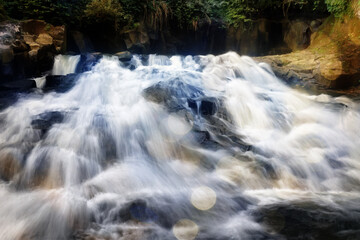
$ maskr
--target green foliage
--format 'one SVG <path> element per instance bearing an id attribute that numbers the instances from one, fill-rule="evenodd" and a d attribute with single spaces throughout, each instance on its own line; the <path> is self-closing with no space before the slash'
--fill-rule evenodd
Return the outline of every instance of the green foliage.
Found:
<path id="1" fill-rule="evenodd" d="M 188 28 L 190 27 L 196 29 L 200 21 L 203 20 L 209 22 L 213 19 L 224 19 L 226 10 L 226 5 L 225 1 L 211 0 L 185 0 L 181 1 L 177 0 L 166 0 L 171 10 L 172 14 L 172 18 L 176 23 L 178 27 L 183 28 Z"/>
<path id="2" fill-rule="evenodd" d="M 253 19 L 255 14 L 256 15 L 260 8 L 260 6 L 256 7 L 255 8 L 254 1 L 238 0 L 230 1 L 232 0 L 227 0 L 226 2 L 225 0 L 226 8 L 226 20 L 232 25 L 238 26 L 240 23 L 251 21 L 252 17 Z M 260 4 L 262 4 L 262 1 L 260 1 Z"/>
<path id="3" fill-rule="evenodd" d="M 336 17 L 341 17 L 345 14 L 347 10 L 349 5 L 349 1 L 347 0 L 325 0 L 326 6 L 327 6 L 327 10 L 331 13 Z"/>
<path id="4" fill-rule="evenodd" d="M 8 19 L 7 14 L 5 10 L 4 7 L 1 3 L 0 1 L 0 21 L 3 21 L 7 19 L 7 17 Z"/>
<path id="5" fill-rule="evenodd" d="M 86 7 L 85 11 L 84 12 L 86 18 L 92 23 L 110 24 L 113 25 L 116 30 L 118 30 L 120 24 L 126 21 L 127 17 L 123 10 L 123 9 L 120 3 L 116 0 L 92 0 Z"/>
<path id="6" fill-rule="evenodd" d="M 143 22 L 155 30 L 162 29 L 165 24 L 166 24 L 171 11 L 166 1 L 160 0 L 92 0 L 86 7 L 85 14 L 86 20 L 88 25 L 94 23 L 109 24 L 114 26 L 116 30 L 125 29 L 132 29 L 140 26 L 139 22 Z"/>
<path id="7" fill-rule="evenodd" d="M 85 7 L 88 0 L 27 0 L 16 0 L 10 1 L 4 0 L 0 0 L 0 4 L 4 5 L 4 8 L 10 17 L 17 19 L 42 19 L 54 24 L 62 24 L 66 23 L 71 24 L 75 24 L 79 23 L 83 11 Z"/>
<path id="8" fill-rule="evenodd" d="M 76 26 L 96 24 L 109 24 L 118 29 L 134 28 L 138 27 L 139 23 L 144 23 L 155 30 L 159 30 L 168 24 L 182 28 L 188 28 L 197 29 L 200 24 L 204 22 L 210 22 L 214 20 L 219 20 L 227 24 L 237 26 L 261 18 L 267 18 L 278 19 L 296 16 L 315 16 L 328 12 L 333 14 L 338 18 L 348 11 L 349 0 L 10 0 L 0 0 L 0 18 L 5 18 L 7 16 L 17 19 L 27 19 L 32 18 L 43 19 L 50 23 L 57 24 L 66 24 Z M 2 5 L 6 12 L 2 11 Z"/>

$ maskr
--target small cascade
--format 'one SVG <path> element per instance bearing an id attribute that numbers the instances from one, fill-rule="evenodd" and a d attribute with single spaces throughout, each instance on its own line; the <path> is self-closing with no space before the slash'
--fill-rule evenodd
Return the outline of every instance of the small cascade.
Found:
<path id="1" fill-rule="evenodd" d="M 52 72 L 52 75 L 65 75 L 73 73 L 75 73 L 76 69 L 77 66 L 80 60 L 80 55 L 73 56 L 61 55 L 57 55 L 55 58 L 54 64 Z"/>

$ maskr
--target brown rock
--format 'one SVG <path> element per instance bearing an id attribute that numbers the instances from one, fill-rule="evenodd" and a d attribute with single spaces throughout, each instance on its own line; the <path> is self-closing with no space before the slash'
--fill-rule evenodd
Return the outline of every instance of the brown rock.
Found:
<path id="1" fill-rule="evenodd" d="M 29 44 L 35 42 L 36 36 L 36 35 L 27 34 L 23 34 L 23 38 L 26 43 Z"/>
<path id="2" fill-rule="evenodd" d="M 38 37 L 35 42 L 41 45 L 52 45 L 53 43 L 53 39 L 49 34 L 45 33 L 41 33 Z"/>
<path id="3" fill-rule="evenodd" d="M 310 25 L 305 22 L 301 21 L 294 21 L 289 23 L 288 28 L 284 35 L 284 41 L 291 50 L 294 51 L 301 50 L 306 48 L 310 45 L 311 29 Z"/>
<path id="4" fill-rule="evenodd" d="M 36 20 L 30 19 L 32 20 L 26 20 L 21 22 L 21 26 L 22 32 L 24 32 L 33 35 L 38 35 L 45 32 L 45 29 L 48 24 L 45 21 L 41 20 Z"/>
<path id="5" fill-rule="evenodd" d="M 130 30 L 132 31 L 128 31 L 123 34 L 124 41 L 126 45 L 126 48 L 131 51 L 135 50 L 135 52 L 138 51 L 145 51 L 146 49 L 150 44 L 150 40 L 148 35 L 146 31 L 138 30 Z"/>
<path id="6" fill-rule="evenodd" d="M 47 32 L 50 36 L 57 40 L 61 40 L 64 41 L 65 35 L 65 26 L 57 26 L 55 27 L 51 26 L 51 27 Z"/>

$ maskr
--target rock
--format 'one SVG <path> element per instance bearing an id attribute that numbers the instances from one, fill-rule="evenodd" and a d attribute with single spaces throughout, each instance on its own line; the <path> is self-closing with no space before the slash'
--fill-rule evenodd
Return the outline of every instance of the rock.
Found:
<path id="1" fill-rule="evenodd" d="M 15 53 L 24 52 L 29 50 L 29 45 L 27 45 L 25 41 L 17 39 L 12 43 L 12 48 L 14 52 Z"/>
<path id="2" fill-rule="evenodd" d="M 69 74 L 64 76 L 52 75 L 46 76 L 46 82 L 43 89 L 45 91 L 54 91 L 62 93 L 66 92 L 72 88 L 75 84 L 77 79 L 78 74 Z"/>
<path id="3" fill-rule="evenodd" d="M 30 77 L 37 76 L 51 69 L 53 65 L 53 59 L 55 55 L 65 51 L 65 26 L 52 26 L 52 25 L 40 20 L 25 20 L 27 21 L 15 22 L 8 21 L 0 24 L 0 58 L 1 62 L 0 69 L 1 69 L 0 76 L 2 80 L 10 81 L 14 79 L 21 79 L 25 77 Z"/>
<path id="4" fill-rule="evenodd" d="M 173 80 L 160 82 L 144 90 L 143 93 L 144 97 L 149 100 L 154 102 L 163 104 L 171 111 L 177 111 L 181 109 L 185 109 L 187 107 L 188 99 L 196 99 L 199 97 L 204 95 L 200 89 L 196 87 L 183 82 L 178 79 Z"/>
<path id="5" fill-rule="evenodd" d="M 90 53 L 86 54 L 82 54 L 80 57 L 80 60 L 76 68 L 75 73 L 82 73 L 86 71 L 90 71 L 92 67 L 96 65 L 102 57 L 103 56 L 99 53 L 88 54 Z"/>
<path id="6" fill-rule="evenodd" d="M 294 51 L 301 50 L 306 48 L 310 45 L 311 29 L 310 25 L 303 21 L 297 20 L 298 21 L 293 21 L 288 24 L 288 27 L 284 35 L 284 41 L 291 50 Z"/>
<path id="7" fill-rule="evenodd" d="M 69 42 L 67 48 L 73 51 L 79 52 L 83 54 L 91 52 L 95 51 L 94 50 L 94 48 L 88 36 L 84 35 L 82 32 L 78 31 L 71 31 L 70 33 L 71 39 L 70 37 Z"/>
<path id="8" fill-rule="evenodd" d="M 312 35 L 311 45 L 307 49 L 287 54 L 261 57 L 254 58 L 258 61 L 269 63 L 273 69 L 275 74 L 280 78 L 291 85 L 298 85 L 313 90 L 322 92 L 332 89 L 339 90 L 359 85 L 360 73 L 360 39 L 356 38 L 360 33 L 360 20 L 355 18 L 347 17 L 342 21 L 327 20 L 326 24 L 321 25 L 319 30 Z"/>
<path id="9" fill-rule="evenodd" d="M 46 29 L 47 24 L 45 21 L 39 20 L 29 19 L 31 20 L 26 20 L 21 22 L 21 27 L 22 31 L 27 33 L 30 34 L 34 35 L 38 35 L 45 32 L 45 27 Z"/>
<path id="10" fill-rule="evenodd" d="M 142 54 L 147 53 L 150 45 L 150 40 L 148 35 L 146 31 L 142 29 L 138 30 L 131 30 L 124 33 L 123 32 L 123 37 L 127 50 L 134 53 Z"/>
<path id="11" fill-rule="evenodd" d="M 311 20 L 310 27 L 312 32 L 317 32 L 322 24 L 323 24 L 323 21 L 319 19 L 317 19 L 312 21 Z"/>
<path id="12" fill-rule="evenodd" d="M 124 62 L 129 61 L 131 60 L 133 56 L 132 55 L 129 51 L 122 51 L 124 52 L 119 52 L 114 55 L 118 57 L 120 61 Z"/>
<path id="13" fill-rule="evenodd" d="M 215 114 L 217 111 L 217 102 L 216 98 L 202 97 L 195 99 L 190 99 L 192 98 L 187 99 L 188 106 L 192 109 L 195 114 L 200 114 L 203 116 L 208 116 L 215 115 Z"/>
<path id="14" fill-rule="evenodd" d="M 15 80 L 17 81 L 13 81 L 2 83 L 0 83 L 0 91 L 25 91 L 36 88 L 36 82 L 33 80 Z"/>
<path id="15" fill-rule="evenodd" d="M 49 129 L 50 129 L 53 124 L 60 123 L 64 120 L 65 116 L 65 113 L 57 111 L 52 111 L 50 112 L 46 112 L 38 115 L 34 117 L 34 118 L 31 122 L 31 126 L 35 129 L 39 129 L 45 131 L 45 132 Z"/>
<path id="16" fill-rule="evenodd" d="M 265 19 L 260 19 L 252 22 L 251 28 L 245 25 L 247 24 L 242 24 L 235 28 L 236 27 L 231 26 L 226 29 L 226 40 L 221 40 L 216 42 L 216 44 L 220 44 L 224 42 L 226 51 L 232 50 L 244 55 L 255 56 L 259 56 L 273 54 L 281 54 L 291 52 L 291 50 L 284 41 L 284 33 L 286 29 L 286 24 L 282 21 L 273 21 Z"/>
<path id="17" fill-rule="evenodd" d="M 204 116 L 215 115 L 215 114 L 217 111 L 217 102 L 215 98 L 206 98 L 201 100 L 200 109 L 200 114 Z"/>
<path id="18" fill-rule="evenodd" d="M 49 34 L 45 33 L 43 33 L 39 34 L 39 35 L 35 41 L 37 43 L 41 45 L 52 45 L 53 43 L 53 39 Z"/>
<path id="19" fill-rule="evenodd" d="M 360 236 L 360 214 L 352 209 L 350 208 L 354 207 L 354 203 L 349 203 L 345 210 L 343 210 L 329 206 L 318 204 L 314 202 L 303 202 L 301 203 L 275 204 L 261 207 L 262 209 L 253 213 L 255 218 L 260 222 L 263 223 L 269 232 L 274 232 L 282 235 L 287 239 L 292 239 L 296 240 L 305 239 L 331 239 L 335 240 L 346 239 L 358 239 Z"/>
<path id="20" fill-rule="evenodd" d="M 1 111 L 6 108 L 10 106 L 15 103 L 19 98 L 19 94 L 13 91 L 7 90 L 9 91 L 0 91 L 0 111 Z"/>

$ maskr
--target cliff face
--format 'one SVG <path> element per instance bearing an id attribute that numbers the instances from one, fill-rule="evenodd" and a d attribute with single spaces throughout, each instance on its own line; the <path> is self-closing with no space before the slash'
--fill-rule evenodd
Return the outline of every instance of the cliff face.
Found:
<path id="1" fill-rule="evenodd" d="M 336 19 L 330 16 L 319 29 L 311 37 L 311 42 L 308 48 L 283 55 L 276 55 L 257 58 L 258 61 L 263 61 L 268 63 L 273 67 L 275 74 L 291 83 L 299 84 L 309 88 L 338 89 L 345 89 L 359 85 L 360 77 L 360 13 L 358 4 L 353 4 L 354 16 L 346 16 L 341 19 Z"/>
<path id="2" fill-rule="evenodd" d="M 283 20 L 277 20 L 259 19 L 250 23 L 242 24 L 236 27 L 228 26 L 220 20 L 216 21 L 199 21 L 198 25 L 196 29 L 178 29 L 174 27 L 167 26 L 160 30 L 155 30 L 143 23 L 137 28 L 116 33 L 114 31 L 106 32 L 96 29 L 87 30 L 81 33 L 77 31 L 71 31 L 68 39 L 70 51 L 81 52 L 92 50 L 110 53 L 121 51 L 128 51 L 136 53 L 153 53 L 169 55 L 176 54 L 186 55 L 213 54 L 219 54 L 231 51 L 235 51 L 242 55 L 257 56 L 288 53 L 292 51 L 305 48 L 309 45 L 311 32 L 313 31 L 312 25 L 321 24 L 321 20 L 295 21 L 290 22 Z M 86 46 L 86 42 L 91 43 Z"/>
<path id="3" fill-rule="evenodd" d="M 66 48 L 66 41 L 65 26 L 58 26 L 56 27 L 43 21 L 36 20 L 1 22 L 0 27 L 0 81 L 6 81 L 39 75 L 43 72 L 52 68 L 55 55 L 64 52 Z"/>

